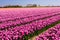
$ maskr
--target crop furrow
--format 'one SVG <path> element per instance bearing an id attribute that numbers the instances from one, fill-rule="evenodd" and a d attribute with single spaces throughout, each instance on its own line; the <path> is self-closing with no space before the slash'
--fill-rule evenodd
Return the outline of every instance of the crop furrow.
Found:
<path id="1" fill-rule="evenodd" d="M 58 28 L 60 28 L 60 24 L 58 24 L 56 25 L 51 28 L 50 28 L 44 32 L 40 34 L 38 35 L 40 36 L 37 36 L 36 40 L 59 40 L 60 38 L 59 39 L 60 35 L 59 37 L 60 33 L 60 29 Z"/>
<path id="2" fill-rule="evenodd" d="M 11 19 L 2 19 L 2 20 L 0 20 L 0 24 L 3 23 L 7 22 L 7 23 L 11 21 L 13 22 L 14 21 L 15 22 L 16 20 L 24 20 L 25 18 L 30 18 L 30 17 L 40 17 L 43 18 L 43 17 L 52 16 L 52 15 L 59 15 L 59 11 L 58 14 L 57 13 L 55 14 L 55 13 L 53 13 L 51 14 L 50 12 L 49 14 L 48 13 L 47 14 L 35 15 L 33 16 L 22 17 L 22 18 L 20 18 L 18 17 L 18 18 L 11 18 Z M 48 15 L 47 15 L 48 14 Z M 13 20 L 12 20 L 13 19 Z"/>
<path id="3" fill-rule="evenodd" d="M 19 38 L 21 40 L 25 40 L 25 36 L 26 36 L 33 33 L 37 30 L 40 30 L 45 27 L 46 27 L 51 24 L 55 24 L 53 23 L 57 24 L 58 22 L 57 21 L 60 21 L 59 17 L 60 17 L 60 16 L 55 16 L 53 17 L 42 20 L 39 20 L 35 22 L 30 23 L 32 24 L 21 25 L 23 26 L 18 26 L 12 29 L 7 30 L 3 31 L 5 30 L 0 31 L 1 35 L 0 34 L 1 38 L 1 39 L 5 39 L 3 37 L 5 36 L 6 37 L 5 40 L 6 38 L 11 40 L 12 38 L 12 40 L 16 39 L 17 40 Z M 35 32 L 37 33 L 39 31 Z M 3 35 L 3 36 L 2 37 L 2 35 Z M 59 23 L 60 23 L 60 22 L 59 22 Z"/>
<path id="4" fill-rule="evenodd" d="M 49 18 L 55 16 L 59 16 L 57 15 L 52 15 L 54 16 L 50 16 L 42 18 L 41 18 L 34 20 L 33 20 L 29 22 L 23 23 L 17 24 L 19 23 L 15 24 L 9 25 L 6 27 L 2 26 L 2 28 L 0 28 L 0 30 L 4 30 L 10 28 L 14 28 L 14 27 L 23 25 L 32 23 L 32 22 L 45 19 L 45 18 Z"/>

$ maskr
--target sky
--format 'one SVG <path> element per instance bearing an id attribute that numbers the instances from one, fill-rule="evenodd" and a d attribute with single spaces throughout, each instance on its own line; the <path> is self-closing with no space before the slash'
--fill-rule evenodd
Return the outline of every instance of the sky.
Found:
<path id="1" fill-rule="evenodd" d="M 49 6 L 53 5 L 56 6 L 60 6 L 60 0 L 0 0 L 0 6 L 11 5 L 24 5 L 31 4 L 35 4 L 45 6 L 49 5 Z"/>

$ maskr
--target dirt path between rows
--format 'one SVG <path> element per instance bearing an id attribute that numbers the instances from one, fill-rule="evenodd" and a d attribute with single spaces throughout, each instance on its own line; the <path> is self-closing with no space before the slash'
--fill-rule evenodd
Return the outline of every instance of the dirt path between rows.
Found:
<path id="1" fill-rule="evenodd" d="M 36 40 L 36 37 L 38 36 L 35 36 L 29 39 L 30 40 Z"/>

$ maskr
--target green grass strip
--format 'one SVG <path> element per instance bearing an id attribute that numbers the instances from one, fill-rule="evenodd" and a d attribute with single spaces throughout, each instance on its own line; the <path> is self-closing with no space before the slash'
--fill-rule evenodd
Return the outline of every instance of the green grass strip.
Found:
<path id="1" fill-rule="evenodd" d="M 53 22 L 52 24 L 48 25 L 42 29 L 41 30 L 37 30 L 33 33 L 28 35 L 25 35 L 23 38 L 23 40 L 27 40 L 33 37 L 34 36 L 36 36 L 40 34 L 50 28 L 54 26 L 55 26 L 55 25 L 60 23 L 60 19 L 59 21 Z"/>

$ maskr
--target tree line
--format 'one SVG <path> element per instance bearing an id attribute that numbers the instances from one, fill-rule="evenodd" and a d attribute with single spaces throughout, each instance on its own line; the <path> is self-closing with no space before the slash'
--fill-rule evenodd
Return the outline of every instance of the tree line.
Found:
<path id="1" fill-rule="evenodd" d="M 29 4 L 25 6 L 19 5 L 8 5 L 1 7 L 0 8 L 19 8 L 30 7 L 60 7 L 60 6 L 42 6 L 35 4 Z"/>
<path id="2" fill-rule="evenodd" d="M 37 7 L 37 5 L 35 4 L 29 4 L 25 6 L 19 5 L 8 5 L 0 7 L 1 8 L 18 8 L 29 7 Z"/>

